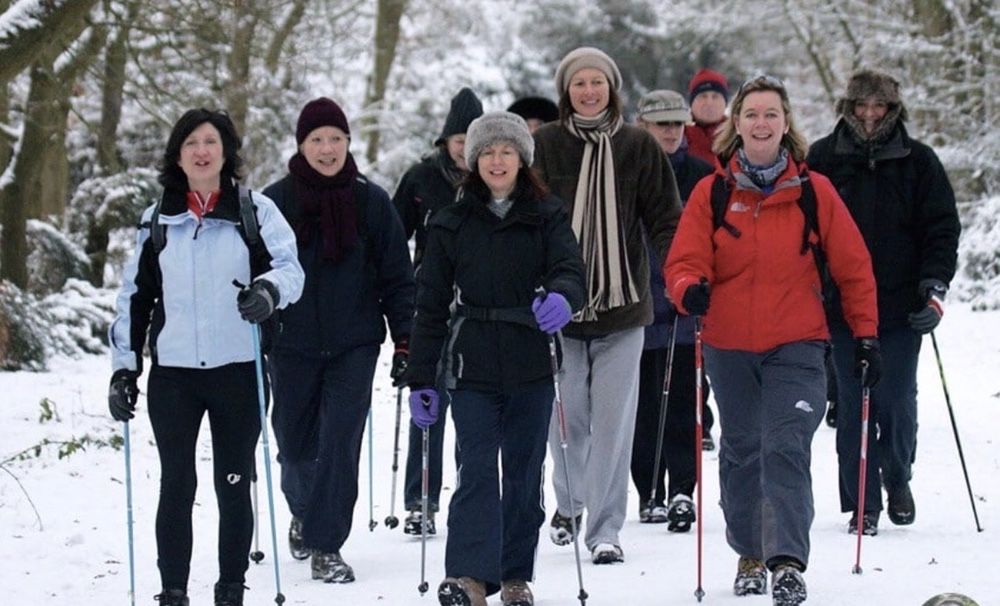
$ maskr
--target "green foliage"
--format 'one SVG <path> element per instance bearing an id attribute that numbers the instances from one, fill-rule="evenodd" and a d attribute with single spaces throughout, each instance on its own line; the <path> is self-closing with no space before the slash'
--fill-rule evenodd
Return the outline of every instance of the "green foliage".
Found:
<path id="1" fill-rule="evenodd" d="M 60 417 L 59 417 L 55 402 L 46 397 L 39 402 L 41 410 L 39 417 L 39 423 L 45 423 L 54 420 L 61 421 Z"/>
<path id="2" fill-rule="evenodd" d="M 106 438 L 86 433 L 78 437 L 72 436 L 66 440 L 45 438 L 37 443 L 9 456 L 0 463 L 2 465 L 16 461 L 25 461 L 42 458 L 43 453 L 49 453 L 54 447 L 58 461 L 67 458 L 76 453 L 86 451 L 88 447 L 101 448 L 111 448 L 116 451 L 122 448 L 124 441 L 120 435 L 114 434 Z"/>

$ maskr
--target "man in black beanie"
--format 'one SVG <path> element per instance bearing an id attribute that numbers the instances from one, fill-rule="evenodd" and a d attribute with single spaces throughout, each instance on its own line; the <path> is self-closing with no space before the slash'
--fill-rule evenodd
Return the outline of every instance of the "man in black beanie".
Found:
<path id="1" fill-rule="evenodd" d="M 869 249 L 876 278 L 880 342 L 883 365 L 881 379 L 870 393 L 868 469 L 862 522 L 853 514 L 847 530 L 875 536 L 882 503 L 879 481 L 886 488 L 888 517 L 896 525 L 908 525 L 915 520 L 915 505 L 910 487 L 917 435 L 917 366 L 922 336 L 934 330 L 944 314 L 943 301 L 956 267 L 960 227 L 954 194 L 945 170 L 932 148 L 910 137 L 904 126 L 908 113 L 900 97 L 900 83 L 887 74 L 865 69 L 851 76 L 845 96 L 836 105 L 839 120 L 832 134 L 815 142 L 806 159 L 810 168 L 829 177 L 846 203 Z M 838 305 L 829 319 L 839 383 L 837 446 L 840 470 L 840 496 L 842 512 L 856 512 L 861 434 L 860 417 L 862 391 L 859 377 L 855 376 L 854 345 Z"/>
<path id="2" fill-rule="evenodd" d="M 529 128 L 529 132 L 533 134 L 537 128 L 546 123 L 558 120 L 559 114 L 558 107 L 554 102 L 547 98 L 535 96 L 526 96 L 518 99 L 507 108 L 507 111 L 518 115 L 525 120 Z"/>
<path id="3" fill-rule="evenodd" d="M 427 239 L 427 227 L 430 217 L 437 211 L 454 202 L 459 185 L 469 173 L 464 154 L 466 132 L 471 122 L 483 114 L 482 103 L 470 88 L 462 88 L 451 100 L 450 110 L 441 133 L 434 143 L 435 149 L 406 171 L 396 190 L 393 202 L 403 223 L 407 239 L 415 234 L 414 267 L 419 269 Z M 421 533 L 421 453 L 422 431 L 411 422 L 410 427 L 404 491 L 404 505 L 410 512 L 404 523 L 404 533 L 417 535 Z M 435 534 L 434 513 L 438 510 L 441 485 L 444 430 L 448 397 L 441 398 L 438 421 L 430 427 L 428 533 Z"/>

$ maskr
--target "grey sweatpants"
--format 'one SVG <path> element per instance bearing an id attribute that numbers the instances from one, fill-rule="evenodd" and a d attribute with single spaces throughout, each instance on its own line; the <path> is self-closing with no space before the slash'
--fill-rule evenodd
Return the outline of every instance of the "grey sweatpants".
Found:
<path id="1" fill-rule="evenodd" d="M 559 513 L 566 516 L 587 510 L 585 544 L 590 551 L 603 542 L 620 546 L 619 534 L 626 518 L 629 472 L 638 396 L 639 363 L 644 339 L 644 330 L 640 327 L 616 332 L 605 337 L 582 340 L 570 338 L 563 339 L 563 363 L 558 377 L 564 407 L 567 433 L 567 456 L 573 499 L 571 506 L 562 459 L 558 410 L 554 408 L 549 430 L 549 444 L 553 462 L 553 480 Z"/>
<path id="2" fill-rule="evenodd" d="M 706 345 L 704 353 L 706 366 L 719 408 L 721 423 L 720 470 L 721 501 L 727 528 L 727 541 L 739 555 L 769 561 L 775 558 L 792 557 L 807 566 L 810 546 L 809 533 L 814 514 L 810 467 L 812 438 L 825 413 L 826 381 L 824 357 L 825 343 L 818 341 L 789 343 L 763 353 L 716 349 Z"/>

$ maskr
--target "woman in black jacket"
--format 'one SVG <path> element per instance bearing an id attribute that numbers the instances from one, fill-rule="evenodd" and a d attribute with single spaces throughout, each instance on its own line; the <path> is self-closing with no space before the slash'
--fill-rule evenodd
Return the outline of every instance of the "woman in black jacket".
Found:
<path id="1" fill-rule="evenodd" d="M 434 387 L 439 359 L 446 372 L 461 462 L 458 487 L 450 505 L 445 578 L 438 590 L 440 603 L 485 606 L 485 596 L 502 589 L 503 603 L 532 604 L 528 580 L 533 578 L 539 529 L 544 520 L 540 492 L 547 434 L 554 393 L 548 336 L 557 333 L 584 301 L 584 276 L 581 256 L 561 201 L 549 195 L 530 169 L 535 145 L 522 118 L 507 112 L 492 112 L 474 121 L 468 130 L 465 151 L 471 172 L 458 203 L 439 211 L 431 221 L 427 248 L 418 277 L 417 313 L 411 338 L 410 362 L 406 378 L 411 389 L 410 404 L 413 422 L 425 429 L 437 419 L 439 395 Z M 499 451 L 504 472 L 502 491 L 496 462 Z"/>

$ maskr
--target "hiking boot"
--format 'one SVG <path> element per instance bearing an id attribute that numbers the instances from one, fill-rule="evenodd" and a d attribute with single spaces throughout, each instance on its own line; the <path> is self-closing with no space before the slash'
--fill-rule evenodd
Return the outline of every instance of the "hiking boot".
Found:
<path id="1" fill-rule="evenodd" d="M 710 432 L 706 432 L 703 436 L 702 441 L 702 451 L 714 451 L 716 448 L 716 444 Z"/>
<path id="2" fill-rule="evenodd" d="M 527 582 L 522 580 L 508 580 L 502 582 L 501 594 L 501 598 L 503 606 L 533 606 L 534 602 L 532 593 Z"/>
<path id="3" fill-rule="evenodd" d="M 243 606 L 243 597 L 245 586 L 240 582 L 235 582 L 229 583 L 217 582 L 214 587 L 214 600 L 215 606 Z"/>
<path id="4" fill-rule="evenodd" d="M 862 531 L 865 536 L 876 536 L 878 533 L 879 512 L 865 512 L 863 516 L 863 526 Z M 849 534 L 857 534 L 858 525 L 856 513 L 853 513 L 849 521 L 848 530 Z"/>
<path id="5" fill-rule="evenodd" d="M 404 522 L 404 533 L 412 535 L 421 536 L 422 531 L 421 524 L 423 517 L 422 510 L 411 510 Z M 426 524 L 427 528 L 427 535 L 436 535 L 435 515 L 433 511 L 429 511 Z"/>
<path id="6" fill-rule="evenodd" d="M 353 570 L 342 558 L 338 552 L 324 553 L 315 550 L 312 554 L 311 566 L 313 579 L 322 580 L 327 583 L 346 583 L 353 582 L 355 578 Z"/>
<path id="7" fill-rule="evenodd" d="M 574 538 L 573 529 L 573 521 L 571 518 L 564 516 L 557 510 L 554 514 L 550 524 L 549 534 L 550 538 L 554 544 L 561 546 L 567 545 L 573 542 Z M 575 517 L 575 524 L 578 531 L 582 521 L 582 513 Z"/>
<path id="8" fill-rule="evenodd" d="M 785 564 L 777 566 L 773 573 L 771 590 L 773 606 L 798 606 L 806 600 L 807 595 L 805 582 L 800 571 L 794 565 Z"/>
<path id="9" fill-rule="evenodd" d="M 639 516 L 640 523 L 659 524 L 664 523 L 668 521 L 668 514 L 667 509 L 663 504 L 658 504 L 652 507 L 645 506 L 640 509 Z"/>
<path id="10" fill-rule="evenodd" d="M 755 595 L 762 595 L 766 594 L 767 588 L 767 570 L 763 561 L 749 557 L 740 557 L 738 563 L 738 569 L 733 588 L 734 594 L 738 596 Z"/>
<path id="11" fill-rule="evenodd" d="M 177 589 L 164 589 L 162 593 L 154 596 L 154 600 L 160 602 L 160 606 L 189 606 L 190 602 L 185 590 Z"/>
<path id="12" fill-rule="evenodd" d="M 891 522 L 896 525 L 909 525 L 913 523 L 915 519 L 915 505 L 911 491 L 908 483 L 905 483 L 895 490 L 888 490 L 887 514 Z"/>
<path id="13" fill-rule="evenodd" d="M 668 531 L 673 532 L 688 532 L 696 519 L 694 504 L 691 498 L 687 495 L 679 493 L 671 499 L 667 514 L 668 522 Z"/>
<path id="14" fill-rule="evenodd" d="M 438 598 L 441 606 L 487 606 L 484 583 L 470 577 L 462 577 L 458 578 L 448 577 L 441 582 L 438 589 Z"/>
<path id="15" fill-rule="evenodd" d="M 592 563 L 600 565 L 624 562 L 623 550 L 620 546 L 608 543 L 600 543 L 592 551 Z"/>
<path id="16" fill-rule="evenodd" d="M 311 555 L 311 551 L 304 546 L 302 531 L 302 522 L 301 518 L 293 516 L 290 525 L 288 533 L 288 541 L 290 553 L 295 560 L 305 560 Z"/>

